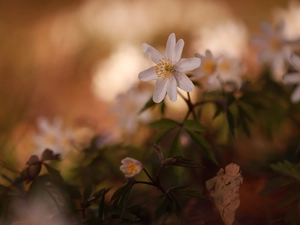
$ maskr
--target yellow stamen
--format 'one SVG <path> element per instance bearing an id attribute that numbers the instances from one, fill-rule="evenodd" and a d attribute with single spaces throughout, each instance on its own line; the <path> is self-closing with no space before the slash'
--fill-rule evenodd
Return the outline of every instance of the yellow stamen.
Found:
<path id="1" fill-rule="evenodd" d="M 137 169 L 137 167 L 133 162 L 129 162 L 127 169 L 127 171 L 129 174 L 133 174 Z"/>
<path id="2" fill-rule="evenodd" d="M 174 71 L 174 66 L 172 65 L 172 61 L 169 59 L 164 58 L 159 61 L 159 63 L 155 66 L 155 70 L 158 78 L 163 78 L 161 79 L 170 78 L 172 74 L 175 70 Z"/>
<path id="3" fill-rule="evenodd" d="M 203 70 L 206 74 L 210 74 L 214 72 L 216 69 L 216 63 L 212 60 L 206 60 L 208 61 L 204 61 L 203 66 Z"/>
<path id="4" fill-rule="evenodd" d="M 231 68 L 231 66 L 228 60 L 223 60 L 219 65 L 219 70 L 222 72 L 229 72 Z"/>

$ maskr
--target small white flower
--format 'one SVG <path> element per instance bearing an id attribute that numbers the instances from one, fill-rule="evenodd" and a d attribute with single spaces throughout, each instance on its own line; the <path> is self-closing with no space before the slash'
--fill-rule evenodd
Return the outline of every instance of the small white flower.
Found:
<path id="1" fill-rule="evenodd" d="M 190 71 L 200 66 L 201 60 L 198 58 L 181 58 L 182 52 L 184 46 L 184 42 L 181 38 L 176 44 L 176 38 L 174 33 L 169 35 L 169 37 L 166 46 L 166 51 L 164 55 L 151 46 L 145 43 L 142 45 L 142 49 L 145 54 L 157 65 L 139 73 L 138 77 L 141 81 L 145 81 L 156 80 L 156 83 L 153 96 L 153 101 L 157 103 L 161 102 L 164 98 L 167 93 L 171 101 L 174 102 L 177 100 L 177 87 L 187 92 L 191 92 L 194 88 L 194 85 L 184 72 Z"/>
<path id="2" fill-rule="evenodd" d="M 200 58 L 202 63 L 200 67 L 195 71 L 194 76 L 196 78 L 200 78 L 206 76 L 207 78 L 207 83 L 213 87 L 212 89 L 228 88 L 228 84 L 234 84 L 238 89 L 241 85 L 241 78 L 240 76 L 242 71 L 238 60 L 234 58 L 224 55 L 218 57 L 214 57 L 210 50 L 206 50 L 205 56 L 197 53 L 196 56 Z M 232 91 L 231 89 L 227 91 Z"/>
<path id="3" fill-rule="evenodd" d="M 277 26 L 273 28 L 269 23 L 265 22 L 262 25 L 263 36 L 257 37 L 252 39 L 253 44 L 259 48 L 259 53 L 258 58 L 262 63 L 266 63 L 270 65 L 272 71 L 276 78 L 281 77 L 286 68 L 285 67 L 288 61 L 288 57 L 291 53 L 291 49 L 289 45 L 289 41 L 284 33 L 284 25 L 285 24 L 281 23 Z"/>
<path id="4" fill-rule="evenodd" d="M 195 71 L 194 75 L 195 77 L 212 76 L 216 76 L 217 72 L 217 70 L 218 58 L 215 58 L 210 50 L 206 50 L 205 55 L 203 55 L 196 53 L 195 56 L 201 59 L 201 66 L 197 69 Z"/>
<path id="5" fill-rule="evenodd" d="M 298 71 L 299 72 L 294 72 L 288 73 L 284 75 L 283 80 L 286 84 L 297 85 L 291 96 L 291 101 L 294 103 L 298 103 L 300 100 L 300 57 L 294 54 L 292 54 L 291 57 L 291 62 Z"/>
<path id="6" fill-rule="evenodd" d="M 121 162 L 123 165 L 120 166 L 120 170 L 123 172 L 126 177 L 132 177 L 136 175 L 141 171 L 143 167 L 142 163 L 137 160 L 134 159 L 129 157 L 125 157 Z"/>
<path id="7" fill-rule="evenodd" d="M 140 114 L 139 113 L 140 111 L 147 102 L 151 96 L 151 92 L 146 89 L 139 89 L 134 87 L 125 92 L 119 94 L 116 99 L 116 104 L 112 107 L 112 111 L 118 116 L 118 127 L 124 131 L 129 134 L 133 134 L 138 128 L 139 123 L 147 123 L 151 121 L 152 117 L 152 113 L 148 110 Z"/>
<path id="8" fill-rule="evenodd" d="M 62 127 L 62 119 L 60 118 L 55 118 L 52 124 L 45 118 L 42 117 L 38 118 L 37 123 L 39 129 L 39 133 L 37 133 L 34 137 L 34 142 L 36 146 L 36 154 L 40 154 L 47 148 L 51 149 L 52 150 L 56 153 L 62 154 L 69 150 L 73 147 L 73 140 L 74 140 L 72 131 L 70 130 L 63 130 Z"/>

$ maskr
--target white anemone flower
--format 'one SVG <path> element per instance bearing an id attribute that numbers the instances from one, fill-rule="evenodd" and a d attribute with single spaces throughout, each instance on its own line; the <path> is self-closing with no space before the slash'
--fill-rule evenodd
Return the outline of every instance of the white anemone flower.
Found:
<path id="1" fill-rule="evenodd" d="M 292 51 L 289 45 L 290 43 L 286 36 L 284 32 L 284 27 L 285 29 L 284 23 L 281 23 L 277 26 L 273 28 L 269 23 L 265 22 L 262 25 L 263 35 L 259 37 L 256 37 L 252 39 L 253 44 L 259 48 L 259 53 L 258 58 L 262 63 L 266 63 L 270 66 L 273 73 L 275 79 L 282 78 L 282 75 L 286 69 L 286 65 L 288 62 L 288 58 Z"/>
<path id="2" fill-rule="evenodd" d="M 201 66 L 195 70 L 194 76 L 197 80 L 197 78 L 207 77 L 207 83 L 212 86 L 208 89 L 216 89 L 225 88 L 229 90 L 227 91 L 231 91 L 235 88 L 230 88 L 233 83 L 236 88 L 240 88 L 241 84 L 241 76 L 242 71 L 240 65 L 239 60 L 233 58 L 226 55 L 222 55 L 215 58 L 210 50 L 206 50 L 205 55 L 197 54 L 195 55 L 201 59 Z M 232 84 L 229 87 L 228 84 Z"/>
<path id="3" fill-rule="evenodd" d="M 294 103 L 298 103 L 300 100 L 300 57 L 294 54 L 292 54 L 291 57 L 291 62 L 298 71 L 285 74 L 283 78 L 283 81 L 287 84 L 296 85 L 296 87 L 291 96 L 291 101 Z"/>
<path id="4" fill-rule="evenodd" d="M 132 158 L 128 157 L 125 157 L 121 162 L 123 165 L 120 166 L 120 170 L 124 173 L 125 177 L 127 177 L 129 178 L 134 176 L 138 174 L 143 168 L 143 166 L 141 162 Z"/>
<path id="5" fill-rule="evenodd" d="M 34 141 L 36 148 L 35 154 L 40 154 L 47 148 L 52 150 L 56 153 L 63 154 L 70 150 L 70 149 L 74 147 L 74 138 L 73 133 L 71 130 L 67 129 L 63 130 L 62 123 L 62 119 L 57 117 L 53 120 L 53 123 L 49 122 L 46 118 L 42 117 L 39 117 L 37 121 L 37 126 L 38 124 L 39 131 L 34 137 Z"/>
<path id="6" fill-rule="evenodd" d="M 130 135 L 135 133 L 138 129 L 140 123 L 149 123 L 152 119 L 152 114 L 149 110 L 139 113 L 140 111 L 147 102 L 151 96 L 151 92 L 147 89 L 138 89 L 137 87 L 133 87 L 126 92 L 118 94 L 116 98 L 116 103 L 112 106 L 112 111 L 118 118 L 118 127 Z"/>
<path id="7" fill-rule="evenodd" d="M 193 92 L 194 86 L 190 79 L 186 76 L 185 72 L 193 70 L 200 66 L 201 60 L 195 57 L 191 58 L 181 58 L 182 53 L 184 45 L 184 41 L 181 39 L 176 42 L 176 38 L 174 33 L 169 35 L 166 46 L 166 50 L 165 55 L 162 54 L 153 47 L 143 42 L 142 48 L 143 52 L 157 65 L 153 66 L 146 70 L 139 73 L 138 77 L 141 81 L 145 81 L 156 80 L 156 83 L 153 96 L 153 101 L 157 103 L 161 102 L 165 98 L 166 92 L 173 103 L 177 100 L 177 87 L 187 92 Z"/>

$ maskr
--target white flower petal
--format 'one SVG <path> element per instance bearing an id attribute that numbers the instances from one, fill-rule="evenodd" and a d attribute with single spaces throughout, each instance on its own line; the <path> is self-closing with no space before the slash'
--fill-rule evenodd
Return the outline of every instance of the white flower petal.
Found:
<path id="1" fill-rule="evenodd" d="M 142 49 L 145 54 L 154 62 L 157 64 L 158 64 L 160 59 L 164 58 L 163 54 L 162 54 L 153 47 L 145 43 L 142 44 Z"/>
<path id="2" fill-rule="evenodd" d="M 289 73 L 284 75 L 283 79 L 284 83 L 289 84 L 295 84 L 300 83 L 300 74 L 297 72 L 292 72 L 294 73 Z"/>
<path id="3" fill-rule="evenodd" d="M 142 81 L 147 81 L 154 80 L 158 79 L 157 75 L 155 71 L 155 67 L 153 67 L 155 66 L 151 67 L 148 69 L 143 71 L 138 74 L 138 78 Z"/>
<path id="4" fill-rule="evenodd" d="M 294 103 L 296 103 L 300 101 L 300 84 L 294 91 L 291 96 L 291 101 Z"/>
<path id="5" fill-rule="evenodd" d="M 212 52 L 210 50 L 206 50 L 205 54 L 207 58 L 208 57 L 209 58 L 213 58 Z"/>
<path id="6" fill-rule="evenodd" d="M 201 59 L 196 57 L 192 57 L 194 58 L 185 58 L 181 59 L 178 63 L 175 64 L 175 70 L 179 72 L 183 72 L 190 71 L 194 69 L 199 67 L 201 63 Z"/>
<path id="7" fill-rule="evenodd" d="M 215 75 L 211 75 L 213 76 L 208 77 L 207 82 L 210 86 L 211 85 L 215 83 L 216 83 L 217 79 L 217 76 Z"/>
<path id="8" fill-rule="evenodd" d="M 300 69 L 300 57 L 298 55 L 294 54 L 292 54 L 290 58 L 291 61 L 294 67 L 297 67 L 295 68 Z"/>
<path id="9" fill-rule="evenodd" d="M 178 87 L 183 90 L 187 92 L 189 92 L 193 91 L 194 87 L 194 84 L 192 82 L 184 73 L 180 72 L 176 72 L 175 74 L 174 72 L 175 79 L 176 77 L 177 85 Z"/>
<path id="10" fill-rule="evenodd" d="M 170 79 L 169 85 L 168 86 L 167 93 L 171 101 L 174 102 L 177 100 L 177 82 L 174 76 L 173 75 Z"/>
<path id="11" fill-rule="evenodd" d="M 180 39 L 176 44 L 174 48 L 173 56 L 169 59 L 171 59 L 173 64 L 175 64 L 180 60 L 182 53 L 184 45 L 184 43 L 183 39 Z"/>
<path id="12" fill-rule="evenodd" d="M 157 103 L 161 102 L 164 98 L 166 94 L 168 87 L 169 83 L 169 79 L 158 79 L 155 86 L 153 97 L 153 100 L 156 104 Z"/>
<path id="13" fill-rule="evenodd" d="M 169 35 L 166 46 L 166 51 L 165 56 L 170 59 L 174 58 L 173 57 L 175 44 L 176 44 L 176 37 L 174 33 L 173 33 Z"/>

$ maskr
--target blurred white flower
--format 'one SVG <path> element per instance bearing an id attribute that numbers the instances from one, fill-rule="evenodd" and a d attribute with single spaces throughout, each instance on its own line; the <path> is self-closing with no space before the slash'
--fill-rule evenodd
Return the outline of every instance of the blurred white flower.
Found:
<path id="1" fill-rule="evenodd" d="M 208 89 L 214 89 L 212 90 L 223 88 L 228 91 L 232 91 L 236 89 L 240 88 L 242 82 L 241 78 L 242 70 L 239 60 L 235 58 L 230 57 L 224 54 L 218 57 L 214 57 L 210 50 L 206 50 L 205 56 L 197 53 L 196 56 L 200 58 L 202 63 L 200 67 L 195 70 L 194 76 L 197 80 L 198 78 L 207 77 L 207 83 L 212 86 Z"/>
<path id="2" fill-rule="evenodd" d="M 120 166 L 120 170 L 123 172 L 126 177 L 132 177 L 138 174 L 143 168 L 143 167 L 142 163 L 137 160 L 134 159 L 129 157 L 125 157 L 121 162 L 123 165 Z"/>
<path id="3" fill-rule="evenodd" d="M 195 54 L 195 56 L 201 59 L 201 63 L 200 67 L 195 70 L 194 75 L 195 77 L 212 76 L 216 76 L 217 72 L 217 70 L 218 58 L 215 58 L 210 50 L 206 50 L 205 55 L 202 55 L 198 53 Z"/>
<path id="4" fill-rule="evenodd" d="M 173 103 L 177 100 L 177 87 L 187 92 L 191 92 L 194 88 L 194 86 L 190 79 L 186 76 L 184 72 L 190 71 L 200 66 L 201 59 L 197 58 L 185 58 L 181 59 L 182 52 L 184 44 L 184 42 L 181 38 L 176 44 L 176 38 L 174 33 L 169 35 L 169 37 L 166 46 L 166 51 L 164 55 L 151 46 L 145 43 L 141 46 L 143 51 L 150 59 L 157 64 L 144 71 L 140 72 L 138 76 L 141 81 L 145 81 L 156 80 L 156 84 L 153 96 L 153 101 L 157 103 L 161 102 L 165 98 L 166 92 Z"/>
<path id="5" fill-rule="evenodd" d="M 283 78 L 284 83 L 294 85 L 296 85 L 296 87 L 291 96 L 291 101 L 294 103 L 298 103 L 300 100 L 300 57 L 294 54 L 292 54 L 291 57 L 291 62 L 298 71 L 299 72 L 293 72 L 285 74 Z"/>
<path id="6" fill-rule="evenodd" d="M 140 111 L 143 107 L 148 101 L 151 96 L 151 92 L 146 89 L 139 89 L 134 87 L 125 92 L 120 94 L 116 97 L 116 101 L 112 108 L 112 112 L 117 115 L 118 119 L 117 120 L 117 125 L 121 130 L 130 135 L 136 132 L 138 128 L 139 123 L 146 123 L 152 121 L 152 113 L 148 110 L 145 111 L 139 114 Z"/>
<path id="7" fill-rule="evenodd" d="M 262 28 L 263 34 L 259 37 L 255 37 L 251 40 L 253 44 L 258 47 L 259 54 L 258 59 L 263 63 L 267 63 L 271 68 L 271 72 L 273 73 L 275 80 L 281 80 L 282 76 L 286 69 L 286 65 L 289 60 L 288 59 L 292 51 L 289 45 L 288 46 L 289 42 L 286 37 L 284 33 L 284 23 L 279 23 L 274 29 L 268 22 L 262 22 Z"/>
<path id="8" fill-rule="evenodd" d="M 64 129 L 63 131 L 62 123 L 62 119 L 57 117 L 53 120 L 53 123 L 50 123 L 47 119 L 43 117 L 39 117 L 37 121 L 37 126 L 38 124 L 39 131 L 34 137 L 34 141 L 36 148 L 35 154 L 40 154 L 47 148 L 51 149 L 52 150 L 56 153 L 63 154 L 67 152 L 73 148 L 74 146 L 74 139 L 72 131 L 69 129 Z"/>

